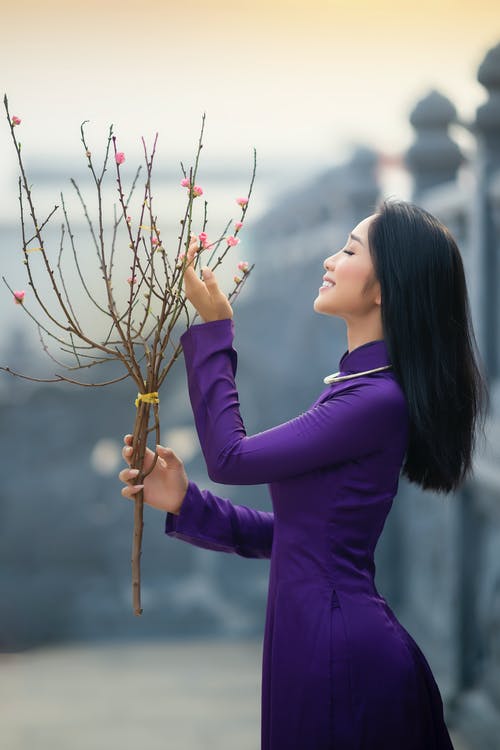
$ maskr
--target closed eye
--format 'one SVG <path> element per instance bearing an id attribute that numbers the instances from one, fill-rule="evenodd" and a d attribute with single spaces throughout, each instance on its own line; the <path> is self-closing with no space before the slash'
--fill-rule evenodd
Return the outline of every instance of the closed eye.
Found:
<path id="1" fill-rule="evenodd" d="M 355 254 L 353 252 L 348 250 L 344 250 L 345 253 L 353 255 L 351 254 Z"/>

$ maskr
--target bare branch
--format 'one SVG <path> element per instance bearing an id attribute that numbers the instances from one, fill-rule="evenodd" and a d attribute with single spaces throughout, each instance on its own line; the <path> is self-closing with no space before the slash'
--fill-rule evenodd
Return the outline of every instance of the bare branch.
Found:
<path id="1" fill-rule="evenodd" d="M 4 366 L 0 366 L 0 369 L 8 373 L 13 376 L 21 378 L 29 381 L 41 383 L 49 383 L 64 382 L 88 388 L 97 387 L 104 387 L 122 381 L 128 377 L 128 373 L 122 376 L 105 382 L 97 383 L 88 383 L 82 382 L 57 374 L 52 378 L 38 378 L 26 375 L 13 370 L 11 368 Z"/>
<path id="2" fill-rule="evenodd" d="M 66 302 L 73 316 L 76 321 L 76 316 L 71 303 L 67 290 L 62 272 L 61 263 L 62 255 L 64 244 L 64 238 L 65 228 L 63 223 L 61 226 L 61 233 L 60 246 L 58 258 L 57 267 L 62 288 L 65 296 Z"/>
<path id="3" fill-rule="evenodd" d="M 128 215 L 129 206 L 138 182 L 141 166 L 137 170 L 126 198 L 113 126 L 109 129 L 102 166 L 96 168 L 86 137 L 84 120 L 80 127 L 81 140 L 96 192 L 96 214 L 92 217 L 85 197 L 74 179 L 70 180 L 84 215 L 86 234 L 94 245 L 105 296 L 94 293 L 88 270 L 81 260 L 63 194 L 61 200 L 63 215 L 55 270 L 44 246 L 43 231 L 57 210 L 57 205 L 40 225 L 37 220 L 33 199 L 14 130 L 19 121 L 10 120 L 7 97 L 4 102 L 19 165 L 19 199 L 24 258 L 30 286 L 43 315 L 41 322 L 23 303 L 24 311 L 37 327 L 41 345 L 45 354 L 68 374 L 57 372 L 51 378 L 36 378 L 4 366 L 0 369 L 14 376 L 40 383 L 64 382 L 89 388 L 101 387 L 132 378 L 144 399 L 138 399 L 134 426 L 132 465 L 139 469 L 137 484 L 144 480 L 143 466 L 148 437 L 154 432 L 157 444 L 160 440 L 159 407 L 155 396 L 182 351 L 180 341 L 172 341 L 173 335 L 178 333 L 178 325 L 189 327 L 199 317 L 186 298 L 183 287 L 191 231 L 195 221 L 194 200 L 205 122 L 203 114 L 194 164 L 187 171 L 181 161 L 182 172 L 189 181 L 187 199 L 180 225 L 176 255 L 170 259 L 161 237 L 161 224 L 154 207 L 152 182 L 158 139 L 157 132 L 150 150 L 142 137 L 145 172 L 144 188 L 135 219 Z M 68 258 L 68 237 L 77 275 L 90 309 L 103 315 L 104 326 L 97 340 L 86 332 L 77 314 L 80 308 L 72 294 L 72 288 L 65 274 Z M 143 494 L 138 491 L 134 501 L 134 533 L 132 562 L 133 612 L 140 615 L 140 561 L 143 521 Z M 119 260 L 117 253 L 125 236 L 130 252 L 130 288 L 123 303 L 112 287 Z M 30 261 L 30 254 L 37 250 L 42 254 L 43 265 L 58 305 L 55 314 L 37 287 Z M 74 379 L 72 373 L 118 362 L 124 367 L 124 375 L 107 381 L 92 383 Z M 223 246 L 231 221 L 203 256 L 200 251 L 195 259 L 194 268 L 199 270 L 201 262 L 208 256 L 208 267 L 217 268 L 224 260 L 231 246 Z M 112 214 L 107 216 L 102 183 L 114 151 L 118 202 L 112 203 Z M 228 296 L 230 302 L 236 300 L 253 268 L 253 264 Z M 28 241 L 25 223 L 25 210 L 33 222 L 34 234 Z M 206 231 L 208 212 L 206 199 L 203 204 L 202 229 Z M 254 148 L 254 165 L 248 196 L 252 193 L 256 168 L 256 153 Z M 243 220 L 249 205 L 247 200 L 240 215 Z M 54 349 L 53 341 L 59 346 L 57 356 L 48 348 Z M 39 247 L 28 247 L 35 239 Z M 184 259 L 179 258 L 184 248 Z"/>
<path id="4" fill-rule="evenodd" d="M 105 315 L 109 316 L 109 312 L 98 303 L 90 292 L 82 273 L 75 247 L 74 236 L 71 230 L 69 219 L 66 208 L 63 195 L 61 192 L 60 196 L 67 228 L 70 239 L 74 260 L 77 272 L 83 287 L 88 297 L 98 310 L 100 310 Z"/>

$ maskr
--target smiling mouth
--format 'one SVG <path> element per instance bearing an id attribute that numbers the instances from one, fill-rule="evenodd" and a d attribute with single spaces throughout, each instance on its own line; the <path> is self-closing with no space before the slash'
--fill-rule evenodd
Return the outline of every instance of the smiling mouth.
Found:
<path id="1" fill-rule="evenodd" d="M 335 286 L 334 282 L 324 281 L 323 282 L 320 288 L 329 288 Z"/>

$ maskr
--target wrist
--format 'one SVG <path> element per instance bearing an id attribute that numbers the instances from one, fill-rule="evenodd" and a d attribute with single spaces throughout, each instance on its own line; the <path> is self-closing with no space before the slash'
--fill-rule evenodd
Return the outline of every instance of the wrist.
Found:
<path id="1" fill-rule="evenodd" d="M 174 515 L 180 515 L 183 503 L 185 499 L 189 485 L 189 482 L 186 482 L 186 483 L 183 495 L 181 499 L 176 508 L 171 511 Z"/>

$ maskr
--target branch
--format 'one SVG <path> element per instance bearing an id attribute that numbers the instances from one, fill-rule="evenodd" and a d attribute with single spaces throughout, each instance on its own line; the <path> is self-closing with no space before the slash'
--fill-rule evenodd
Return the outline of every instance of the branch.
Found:
<path id="1" fill-rule="evenodd" d="M 90 292 L 83 276 L 77 256 L 74 240 L 74 236 L 71 230 L 68 216 L 66 210 L 63 194 L 61 193 L 60 195 L 67 228 L 70 239 L 74 260 L 77 272 L 83 287 L 88 297 L 98 310 L 109 317 L 109 311 L 104 308 L 98 303 Z M 75 187 L 78 189 L 75 182 L 71 180 Z"/>
<path id="2" fill-rule="evenodd" d="M 58 258 L 57 267 L 59 274 L 61 284 L 66 300 L 66 302 L 73 316 L 76 321 L 76 316 L 69 297 L 64 279 L 62 272 L 61 263 L 63 249 L 64 243 L 64 236 L 65 228 L 63 223 L 61 226 L 61 236 L 59 253 Z"/>
<path id="3" fill-rule="evenodd" d="M 0 366 L 0 370 L 4 371 L 13 376 L 21 378 L 33 382 L 44 383 L 65 382 L 84 387 L 104 387 L 121 381 L 125 379 L 129 376 L 128 373 L 115 379 L 99 383 L 86 383 L 74 380 L 60 375 L 56 373 L 53 378 L 37 378 L 20 373 L 11 369 L 11 368 L 4 366 Z"/>
<path id="4" fill-rule="evenodd" d="M 68 330 L 72 330 L 77 333 L 78 329 L 62 299 L 61 294 L 54 279 L 54 275 L 44 248 L 44 244 L 31 195 L 31 191 L 27 179 L 21 155 L 21 148 L 15 137 L 14 128 L 10 115 L 7 97 L 5 96 L 4 101 L 7 117 L 18 160 L 19 168 L 21 173 L 23 188 L 27 197 L 30 213 L 35 231 L 35 235 L 38 241 L 47 272 L 49 276 L 54 293 L 64 314 L 69 325 Z M 36 292 L 39 303 L 44 311 L 53 322 L 60 327 L 64 328 L 48 311 L 39 298 Z M 26 248 L 26 244 L 24 244 L 24 251 L 27 269 L 29 269 L 29 263 Z M 30 284 L 35 291 L 31 277 L 31 273 L 29 270 Z M 25 240 L 24 225 L 23 226 L 23 240 Z M 22 198 L 20 195 L 21 209 L 22 211 Z M 58 209 L 56 205 L 52 213 Z M 47 223 L 48 219 L 44 222 L 43 227 Z"/>

